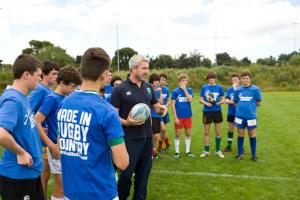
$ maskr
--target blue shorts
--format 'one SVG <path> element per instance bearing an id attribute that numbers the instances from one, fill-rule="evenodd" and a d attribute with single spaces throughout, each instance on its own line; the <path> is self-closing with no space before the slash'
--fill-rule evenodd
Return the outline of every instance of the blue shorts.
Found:
<path id="1" fill-rule="evenodd" d="M 163 120 L 164 124 L 166 124 L 170 122 L 169 115 L 169 113 L 168 113 L 163 117 L 162 118 L 162 122 Z"/>
<path id="2" fill-rule="evenodd" d="M 235 126 L 240 129 L 245 129 L 246 127 L 249 131 L 249 129 L 253 129 L 257 128 L 257 119 L 245 119 L 237 117 L 235 117 L 234 122 Z"/>

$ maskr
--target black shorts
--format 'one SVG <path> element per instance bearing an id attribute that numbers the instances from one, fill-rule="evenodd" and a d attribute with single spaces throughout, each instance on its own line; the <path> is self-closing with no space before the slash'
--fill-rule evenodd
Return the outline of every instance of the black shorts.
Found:
<path id="1" fill-rule="evenodd" d="M 39 177 L 35 179 L 19 179 L 21 180 L 12 179 L 2 176 L 0 176 L 0 193 L 2 200 L 43 200 L 44 196 L 42 187 L 41 178 Z"/>
<path id="2" fill-rule="evenodd" d="M 166 115 L 162 117 L 162 122 L 163 120 L 164 124 L 166 124 L 170 122 L 169 113 L 166 114 Z"/>
<path id="3" fill-rule="evenodd" d="M 234 123 L 235 116 L 229 115 L 227 115 L 227 122 Z"/>
<path id="4" fill-rule="evenodd" d="M 153 134 L 159 134 L 161 131 L 161 119 L 159 118 L 152 118 L 152 130 Z"/>
<path id="5" fill-rule="evenodd" d="M 220 111 L 217 111 L 213 112 L 203 112 L 203 124 L 209 124 L 213 122 L 214 123 L 221 123 L 223 120 L 222 112 Z"/>

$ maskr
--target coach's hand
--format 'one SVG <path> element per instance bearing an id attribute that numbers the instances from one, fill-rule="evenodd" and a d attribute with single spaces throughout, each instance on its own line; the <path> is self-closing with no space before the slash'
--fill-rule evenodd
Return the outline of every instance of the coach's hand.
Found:
<path id="1" fill-rule="evenodd" d="M 59 143 L 55 144 L 53 143 L 52 145 L 48 146 L 48 147 L 53 158 L 54 159 L 58 160 L 59 158 L 60 160 L 60 152 Z"/>
<path id="2" fill-rule="evenodd" d="M 131 116 L 131 112 L 128 116 L 127 120 L 126 121 L 126 126 L 137 126 L 141 125 L 145 123 L 145 121 L 141 120 L 143 121 L 134 120 Z"/>
<path id="3" fill-rule="evenodd" d="M 32 156 L 24 150 L 21 154 L 17 154 L 17 163 L 20 165 L 25 165 L 29 167 L 31 167 L 33 163 Z"/>

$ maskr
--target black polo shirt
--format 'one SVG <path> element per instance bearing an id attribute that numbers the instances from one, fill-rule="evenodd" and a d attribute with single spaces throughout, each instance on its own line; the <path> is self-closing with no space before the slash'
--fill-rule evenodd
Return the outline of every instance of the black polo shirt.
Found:
<path id="1" fill-rule="evenodd" d="M 111 103 L 114 107 L 119 108 L 119 116 L 126 120 L 133 106 L 139 103 L 144 103 L 148 105 L 151 110 L 152 105 L 157 103 L 158 101 L 155 95 L 153 87 L 149 84 L 143 81 L 140 88 L 128 78 L 128 79 L 122 82 L 121 84 L 114 88 L 111 97 Z M 141 138 L 152 137 L 152 133 L 150 116 L 145 123 L 141 125 L 137 126 L 122 126 L 125 133 L 125 138 L 132 139 L 137 138 Z"/>

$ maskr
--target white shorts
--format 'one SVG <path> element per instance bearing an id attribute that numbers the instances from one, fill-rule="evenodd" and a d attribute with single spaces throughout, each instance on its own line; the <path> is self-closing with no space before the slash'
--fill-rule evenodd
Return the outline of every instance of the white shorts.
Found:
<path id="1" fill-rule="evenodd" d="M 50 170 L 52 174 L 62 174 L 61 165 L 61 160 L 57 160 L 52 158 L 52 156 L 48 147 L 47 148 L 48 161 L 50 168 Z"/>

